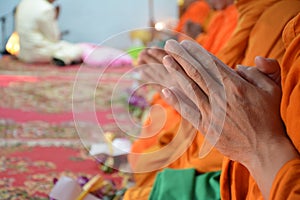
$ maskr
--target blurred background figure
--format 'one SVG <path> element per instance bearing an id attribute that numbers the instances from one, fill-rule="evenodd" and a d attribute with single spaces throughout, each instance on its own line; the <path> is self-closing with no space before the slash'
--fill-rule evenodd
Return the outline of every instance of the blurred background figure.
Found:
<path id="1" fill-rule="evenodd" d="M 21 0 L 17 8 L 15 19 L 16 32 L 19 34 L 20 50 L 17 56 L 20 60 L 31 63 L 40 62 L 52 62 L 57 65 L 62 66 L 71 64 L 81 62 L 82 50 L 79 45 L 73 44 L 60 40 L 60 32 L 57 21 L 60 9 L 51 4 L 55 1 L 53 0 Z"/>

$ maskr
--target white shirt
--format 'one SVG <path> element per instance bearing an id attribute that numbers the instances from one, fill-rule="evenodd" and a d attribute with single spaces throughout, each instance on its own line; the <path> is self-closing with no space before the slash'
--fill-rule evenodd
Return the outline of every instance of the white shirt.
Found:
<path id="1" fill-rule="evenodd" d="M 50 62 L 54 56 L 64 61 L 68 64 L 75 60 L 79 60 L 81 55 L 81 50 L 78 46 L 68 43 L 64 41 L 60 41 L 60 33 L 58 25 L 56 18 L 56 11 L 54 6 L 46 0 L 21 0 L 17 8 L 15 23 L 16 21 L 16 30 L 19 35 L 20 41 L 20 51 L 17 57 L 22 60 L 28 62 Z"/>

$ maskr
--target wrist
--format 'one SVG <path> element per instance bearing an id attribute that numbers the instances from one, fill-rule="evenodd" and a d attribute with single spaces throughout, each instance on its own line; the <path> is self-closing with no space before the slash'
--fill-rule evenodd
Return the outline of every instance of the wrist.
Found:
<path id="1" fill-rule="evenodd" d="M 289 161 L 296 158 L 300 158 L 298 152 L 293 145 L 290 140 L 286 137 L 280 137 L 261 145 L 254 154 L 251 159 L 247 160 L 244 164 L 247 168 L 255 180 L 259 187 L 265 199 L 268 199 L 273 182 L 279 170 Z"/>

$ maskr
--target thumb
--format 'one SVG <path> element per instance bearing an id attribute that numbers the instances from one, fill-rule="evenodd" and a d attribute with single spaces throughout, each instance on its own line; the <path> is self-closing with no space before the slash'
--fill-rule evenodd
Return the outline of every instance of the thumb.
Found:
<path id="1" fill-rule="evenodd" d="M 274 93 L 274 91 L 280 92 L 280 87 L 272 80 L 266 75 L 261 72 L 255 67 L 248 67 L 240 65 L 238 65 L 237 68 L 237 73 L 247 81 L 256 87 L 268 92 L 269 93 Z"/>
<path id="2" fill-rule="evenodd" d="M 264 58 L 260 56 L 257 56 L 255 59 L 255 63 L 258 70 L 266 75 L 274 81 L 279 87 L 281 84 L 281 79 L 280 66 L 276 59 Z"/>

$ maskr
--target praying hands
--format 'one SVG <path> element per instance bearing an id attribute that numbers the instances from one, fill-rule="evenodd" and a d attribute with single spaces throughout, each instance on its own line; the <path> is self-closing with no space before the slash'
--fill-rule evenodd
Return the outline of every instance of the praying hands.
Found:
<path id="1" fill-rule="evenodd" d="M 255 61 L 259 68 L 253 68 L 240 66 L 237 71 L 231 69 L 196 43 L 189 41 L 184 41 L 180 44 L 173 40 L 169 40 L 165 46 L 165 51 L 169 54 L 163 58 L 163 63 L 170 75 L 170 79 L 176 80 L 179 86 L 167 88 L 163 89 L 164 98 L 170 104 L 185 118 L 199 130 L 206 135 L 206 139 L 212 144 L 224 155 L 242 164 L 248 169 L 260 188 L 265 198 L 268 197 L 275 176 L 279 169 L 288 161 L 299 156 L 297 152 L 286 135 L 285 131 L 280 115 L 280 109 L 281 91 L 279 83 L 280 79 L 278 70 L 272 70 L 272 65 L 279 70 L 278 64 L 272 61 L 259 58 Z M 268 76 L 261 72 L 269 74 Z"/>
<path id="2" fill-rule="evenodd" d="M 167 54 L 163 49 L 154 47 L 149 48 L 145 49 L 140 53 L 138 61 L 139 68 L 138 69 L 141 75 L 141 79 L 144 83 L 149 84 L 147 83 L 151 84 L 152 88 L 153 88 L 159 92 L 161 92 L 163 88 L 168 87 L 176 86 L 177 82 L 172 80 L 169 75 L 169 73 L 162 63 L 163 59 Z"/>

